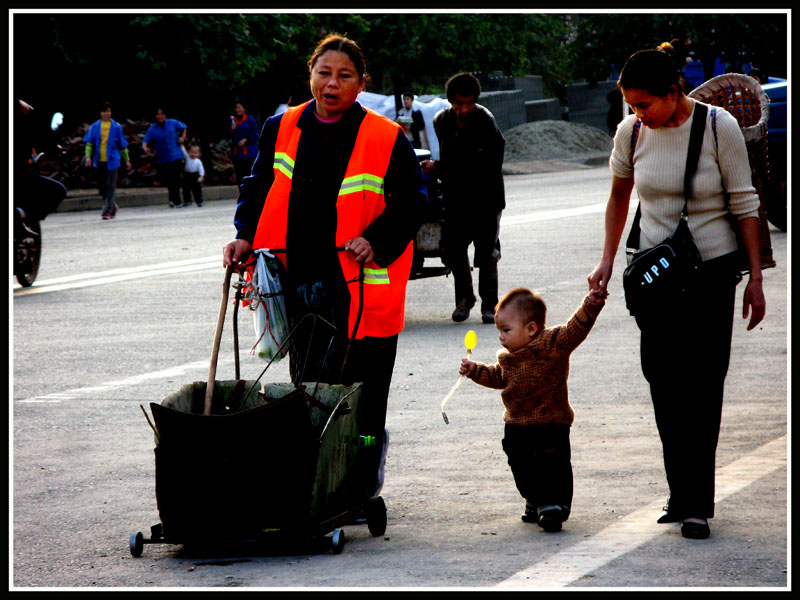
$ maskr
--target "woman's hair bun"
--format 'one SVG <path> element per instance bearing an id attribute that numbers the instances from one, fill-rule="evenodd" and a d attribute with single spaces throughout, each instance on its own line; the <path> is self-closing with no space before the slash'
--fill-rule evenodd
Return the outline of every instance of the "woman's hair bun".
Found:
<path id="1" fill-rule="evenodd" d="M 657 50 L 665 53 L 670 54 L 674 51 L 674 49 L 673 45 L 669 42 L 664 42 L 657 47 Z"/>
<path id="2" fill-rule="evenodd" d="M 667 42 L 665 42 L 659 45 L 656 49 L 670 57 L 673 61 L 677 69 L 680 70 L 684 67 L 689 54 L 688 45 L 684 40 L 677 38 Z"/>

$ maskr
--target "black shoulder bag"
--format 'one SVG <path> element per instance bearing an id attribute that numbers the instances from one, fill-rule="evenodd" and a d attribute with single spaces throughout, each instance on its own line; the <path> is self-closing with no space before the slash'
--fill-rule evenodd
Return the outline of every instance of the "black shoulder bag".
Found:
<path id="1" fill-rule="evenodd" d="M 626 251 L 633 259 L 623 273 L 623 285 L 627 307 L 631 315 L 639 316 L 678 301 L 690 288 L 702 261 L 688 226 L 688 200 L 693 194 L 693 183 L 703 139 L 706 122 L 707 106 L 696 102 L 691 130 L 684 181 L 684 204 L 678 225 L 671 235 L 655 247 L 639 252 L 639 243 L 641 208 L 638 207 L 626 244 Z"/>

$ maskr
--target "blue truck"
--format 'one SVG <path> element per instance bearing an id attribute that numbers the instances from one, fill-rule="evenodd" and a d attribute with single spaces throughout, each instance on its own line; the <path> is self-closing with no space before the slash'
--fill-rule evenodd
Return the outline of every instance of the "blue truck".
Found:
<path id="1" fill-rule="evenodd" d="M 783 79 L 770 77 L 762 87 L 770 99 L 768 127 L 768 146 L 770 170 L 770 179 L 767 203 L 767 217 L 770 223 L 783 231 L 787 231 L 787 169 L 788 165 L 787 146 L 787 81 Z"/>

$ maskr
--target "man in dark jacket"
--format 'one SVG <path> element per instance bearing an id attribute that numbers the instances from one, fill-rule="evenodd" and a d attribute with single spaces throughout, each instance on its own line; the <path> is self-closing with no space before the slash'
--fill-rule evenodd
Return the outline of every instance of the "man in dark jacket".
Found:
<path id="1" fill-rule="evenodd" d="M 423 162 L 423 171 L 428 174 L 434 173 L 441 181 L 444 209 L 444 221 L 443 244 L 445 248 L 445 262 L 452 270 L 455 287 L 455 309 L 451 318 L 457 322 L 465 321 L 476 301 L 473 289 L 468 253 L 469 244 L 474 244 L 474 266 L 479 269 L 479 293 L 481 300 L 481 316 L 484 323 L 494 323 L 494 308 L 498 301 L 498 276 L 497 263 L 500 258 L 499 227 L 500 219 L 505 203 L 502 169 L 505 141 L 490 111 L 476 102 L 481 90 L 479 81 L 472 74 L 460 73 L 448 79 L 445 87 L 446 95 L 451 107 L 436 114 L 433 122 L 440 149 L 440 160 Z"/>

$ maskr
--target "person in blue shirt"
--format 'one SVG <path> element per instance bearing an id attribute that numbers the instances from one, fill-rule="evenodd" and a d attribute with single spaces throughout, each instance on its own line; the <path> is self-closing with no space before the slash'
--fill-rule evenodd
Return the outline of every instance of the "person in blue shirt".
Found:
<path id="1" fill-rule="evenodd" d="M 115 202 L 115 192 L 119 168 L 124 160 L 127 170 L 131 169 L 127 146 L 127 141 L 120 124 L 111 118 L 111 103 L 103 102 L 100 106 L 100 120 L 94 122 L 90 127 L 84 139 L 86 144 L 85 149 L 84 164 L 89 167 L 95 167 L 98 171 L 97 178 L 99 191 L 103 199 L 101 217 L 105 220 L 115 218 L 118 208 Z"/>
<path id="2" fill-rule="evenodd" d="M 155 121 L 146 132 L 142 145 L 145 155 L 151 155 L 150 145 L 152 144 L 158 166 L 158 172 L 161 183 L 167 186 L 169 194 L 169 206 L 173 208 L 182 206 L 181 195 L 181 179 L 184 158 L 182 149 L 182 145 L 186 137 L 186 125 L 180 121 L 166 117 L 166 111 L 160 107 L 156 109 Z"/>
<path id="3" fill-rule="evenodd" d="M 242 179 L 250 174 L 256 156 L 258 152 L 258 127 L 254 118 L 246 113 L 246 109 L 241 102 L 236 102 L 234 106 L 234 115 L 231 119 L 232 155 L 237 187 L 241 184 Z"/>

